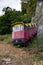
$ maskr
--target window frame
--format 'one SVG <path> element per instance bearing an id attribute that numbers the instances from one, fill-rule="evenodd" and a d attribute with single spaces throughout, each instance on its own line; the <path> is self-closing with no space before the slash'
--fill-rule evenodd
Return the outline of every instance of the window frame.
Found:
<path id="1" fill-rule="evenodd" d="M 24 29 L 24 25 L 20 25 L 18 26 L 14 26 L 12 31 L 16 31 L 14 32 L 19 31 L 25 30 Z M 18 29 L 17 30 L 17 28 L 18 28 Z"/>

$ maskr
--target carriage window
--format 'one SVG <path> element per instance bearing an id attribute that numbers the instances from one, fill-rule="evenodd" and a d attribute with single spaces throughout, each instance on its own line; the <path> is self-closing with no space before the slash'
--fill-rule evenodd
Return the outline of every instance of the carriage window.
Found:
<path id="1" fill-rule="evenodd" d="M 15 31 L 15 32 L 20 30 L 20 26 L 15 26 L 14 28 L 13 26 L 13 31 Z"/>
<path id="2" fill-rule="evenodd" d="M 13 27 L 13 31 L 16 32 L 17 31 L 24 30 L 24 26 L 20 25 L 18 26 Z"/>
<path id="3" fill-rule="evenodd" d="M 16 26 L 15 29 L 18 30 L 19 30 L 19 26 Z"/>
<path id="4" fill-rule="evenodd" d="M 21 25 L 20 28 L 20 30 L 24 30 L 24 26 Z"/>

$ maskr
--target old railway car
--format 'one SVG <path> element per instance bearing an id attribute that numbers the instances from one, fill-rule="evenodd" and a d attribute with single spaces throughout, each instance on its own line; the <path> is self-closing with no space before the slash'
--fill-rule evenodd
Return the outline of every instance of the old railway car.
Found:
<path id="1" fill-rule="evenodd" d="M 17 22 L 13 24 L 12 25 L 12 40 L 13 44 L 26 44 L 26 42 L 28 42 L 32 37 L 33 39 L 34 35 L 36 35 L 37 31 L 36 23 L 25 23 L 21 22 Z"/>

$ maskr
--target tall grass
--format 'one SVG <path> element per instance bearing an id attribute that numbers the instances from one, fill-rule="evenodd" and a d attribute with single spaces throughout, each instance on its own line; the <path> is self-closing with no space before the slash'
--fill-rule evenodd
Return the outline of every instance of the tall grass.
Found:
<path id="1" fill-rule="evenodd" d="M 0 35 L 0 44 L 1 42 L 4 43 L 11 43 L 11 34 L 7 34 L 5 35 Z"/>

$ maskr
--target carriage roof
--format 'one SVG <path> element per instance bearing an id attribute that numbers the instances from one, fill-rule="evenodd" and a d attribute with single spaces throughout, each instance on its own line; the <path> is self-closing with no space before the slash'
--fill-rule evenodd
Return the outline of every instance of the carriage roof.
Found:
<path id="1" fill-rule="evenodd" d="M 12 24 L 10 25 L 12 26 L 23 25 L 25 24 L 22 22 L 17 22 Z"/>
<path id="2" fill-rule="evenodd" d="M 12 26 L 23 25 L 33 27 L 31 26 L 36 26 L 36 23 L 27 23 L 21 22 L 17 22 L 10 25 Z"/>

